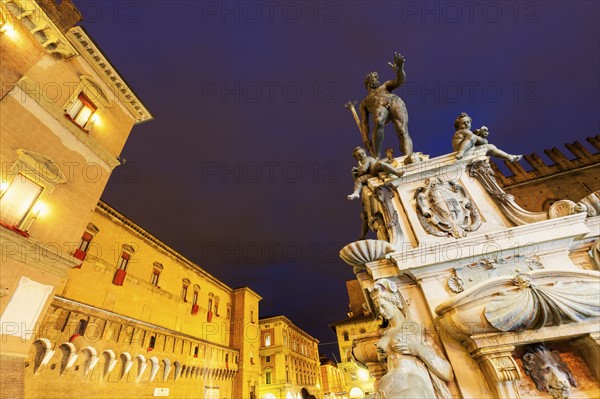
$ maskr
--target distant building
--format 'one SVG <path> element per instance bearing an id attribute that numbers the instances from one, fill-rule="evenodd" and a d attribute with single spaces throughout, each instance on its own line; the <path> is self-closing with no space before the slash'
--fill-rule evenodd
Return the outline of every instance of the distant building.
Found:
<path id="1" fill-rule="evenodd" d="M 576 141 L 565 145 L 569 152 L 563 152 L 555 147 L 543 151 L 553 163 L 549 164 L 535 153 L 524 156 L 524 160 L 516 163 L 505 163 L 505 165 L 512 174 L 504 174 L 492 160 L 491 164 L 496 174 L 496 178 L 505 191 L 515 197 L 516 202 L 529 211 L 546 211 L 554 203 L 559 200 L 566 199 L 576 202 L 593 192 L 600 190 L 600 135 L 586 138 L 586 140 L 596 151 L 591 152 L 583 145 Z"/>
<path id="2" fill-rule="evenodd" d="M 122 163 L 119 156 L 133 126 L 152 119 L 152 115 L 84 30 L 76 25 L 81 19 L 81 15 L 69 0 L 64 0 L 59 4 L 52 0 L 2 0 L 0 4 L 0 169 L 0 244 L 2 251 L 0 306 L 1 319 L 0 382 L 3 397 L 23 397 L 25 367 L 34 367 L 31 360 L 26 361 L 34 340 L 42 334 L 40 323 L 56 297 L 63 293 L 69 272 L 79 263 L 72 255 L 112 172 Z M 51 346 L 58 358 L 60 350 Z M 51 394 L 45 389 L 46 398 Z"/>
<path id="3" fill-rule="evenodd" d="M 338 399 L 347 398 L 347 391 L 344 376 L 344 372 L 339 368 L 335 362 L 321 355 L 320 362 L 320 368 L 322 385 L 323 399 Z"/>
<path id="4" fill-rule="evenodd" d="M 260 319 L 260 367 L 261 373 L 259 399 L 301 399 L 300 391 L 303 387 L 318 398 L 323 398 L 318 345 L 319 341 L 308 334 L 295 325 L 286 316 L 277 316 Z"/>
<path id="5" fill-rule="evenodd" d="M 348 280 L 346 284 L 349 299 L 348 314 L 348 318 L 331 324 L 330 326 L 336 334 L 340 357 L 340 362 L 337 366 L 339 370 L 343 372 L 344 380 L 348 398 L 362 398 L 374 393 L 374 388 L 375 378 L 371 376 L 366 366 L 356 362 L 352 353 L 353 345 L 353 341 L 361 335 L 377 332 L 378 325 L 370 311 L 367 305 L 358 280 Z"/>

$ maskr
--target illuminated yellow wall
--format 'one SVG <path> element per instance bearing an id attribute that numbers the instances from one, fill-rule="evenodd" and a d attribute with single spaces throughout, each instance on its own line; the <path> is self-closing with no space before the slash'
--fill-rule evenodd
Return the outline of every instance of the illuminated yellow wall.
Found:
<path id="1" fill-rule="evenodd" d="M 152 395 L 155 389 L 167 389 L 170 397 L 199 398 L 215 393 L 222 397 L 248 397 L 254 382 L 258 383 L 259 365 L 252 364 L 250 355 L 254 347 L 254 359 L 258 359 L 259 336 L 258 315 L 259 296 L 247 287 L 232 289 L 210 275 L 106 204 L 100 202 L 86 229 L 93 235 L 84 260 L 79 268 L 72 269 L 65 289 L 54 301 L 42 324 L 41 333 L 29 354 L 25 371 L 25 396 L 31 398 L 45 398 L 49 387 L 61 393 L 61 397 L 78 397 L 76 386 L 84 382 L 89 389 L 86 397 L 106 397 L 116 393 L 136 397 Z M 122 285 L 113 284 L 123 248 L 131 254 Z M 44 339 L 55 352 L 46 364 L 36 365 L 45 352 Z M 194 286 L 198 289 L 198 310 L 192 315 Z M 152 284 L 152 277 L 158 263 L 161 271 L 156 284 Z M 183 280 L 190 281 L 185 301 L 182 296 Z M 97 364 L 88 371 L 92 351 L 97 355 Z M 209 322 L 209 299 L 212 299 L 212 316 Z M 153 360 L 158 371 L 153 377 Z M 82 321 L 87 324 L 84 331 L 80 331 Z M 72 365 L 64 366 L 75 355 Z M 215 309 L 217 298 L 220 305 Z"/>

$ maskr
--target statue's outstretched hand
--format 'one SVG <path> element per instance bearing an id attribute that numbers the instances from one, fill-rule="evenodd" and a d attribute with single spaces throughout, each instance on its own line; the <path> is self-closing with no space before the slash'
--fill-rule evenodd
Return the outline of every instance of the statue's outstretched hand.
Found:
<path id="1" fill-rule="evenodd" d="M 397 72 L 398 72 L 403 69 L 402 68 L 405 61 L 405 59 L 401 54 L 396 52 L 395 54 L 394 52 L 394 61 L 393 63 L 389 62 L 387 63 Z"/>

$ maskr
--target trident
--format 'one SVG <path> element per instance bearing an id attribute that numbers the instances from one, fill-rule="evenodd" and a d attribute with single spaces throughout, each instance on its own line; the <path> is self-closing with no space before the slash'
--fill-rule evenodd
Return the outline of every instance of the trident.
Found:
<path id="1" fill-rule="evenodd" d="M 357 113 L 355 109 L 355 105 L 357 104 L 357 101 L 351 102 L 353 101 L 349 101 L 348 103 L 344 105 L 346 109 L 350 110 L 353 116 L 358 128 L 362 138 L 365 147 L 373 156 L 373 152 L 371 147 L 371 143 L 366 132 L 361 129 L 361 125 L 358 114 Z"/>

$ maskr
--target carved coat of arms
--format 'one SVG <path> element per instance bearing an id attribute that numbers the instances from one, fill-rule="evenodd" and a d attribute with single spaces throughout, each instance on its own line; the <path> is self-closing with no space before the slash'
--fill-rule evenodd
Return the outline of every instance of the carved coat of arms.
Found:
<path id="1" fill-rule="evenodd" d="M 481 224 L 481 219 L 479 213 L 476 208 L 467 196 L 463 188 L 457 183 L 453 181 L 443 181 L 439 178 L 427 179 L 424 186 L 417 189 L 415 196 L 417 207 L 417 215 L 424 229 L 429 233 L 438 236 L 451 236 L 455 238 L 461 238 L 466 236 L 466 232 L 477 230 Z"/>

